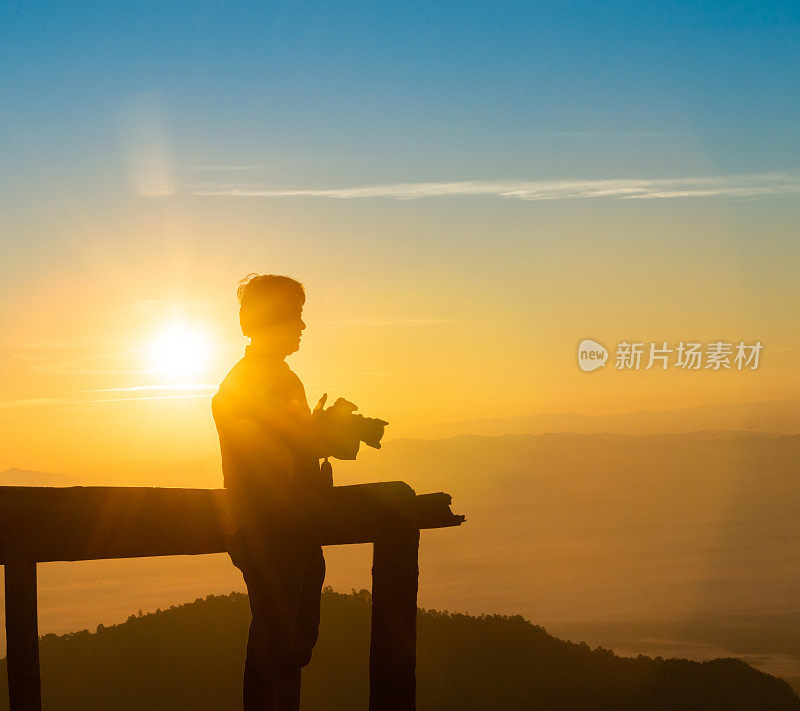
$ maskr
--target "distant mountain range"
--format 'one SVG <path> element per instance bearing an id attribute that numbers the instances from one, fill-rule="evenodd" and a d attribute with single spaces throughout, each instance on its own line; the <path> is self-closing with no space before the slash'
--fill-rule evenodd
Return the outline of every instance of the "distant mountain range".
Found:
<path id="1" fill-rule="evenodd" d="M 544 413 L 520 417 L 486 418 L 430 425 L 423 428 L 411 428 L 407 430 L 410 436 L 435 439 L 467 434 L 494 436 L 513 434 L 537 434 L 554 432 L 636 434 L 682 433 L 712 430 L 738 430 L 756 433 L 789 434 L 800 433 L 800 399 L 704 405 L 665 411 L 641 411 L 618 414 L 588 415 L 573 413 Z M 387 434 L 392 435 L 389 427 Z"/>
<path id="2" fill-rule="evenodd" d="M 42 472 L 16 468 L 11 468 L 4 471 L 0 472 L 0 485 L 5 486 L 73 486 L 83 484 L 83 480 L 79 477 L 68 475 Z"/>
<path id="3" fill-rule="evenodd" d="M 682 659 L 622 658 L 605 649 L 562 641 L 520 617 L 472 616 L 420 610 L 418 617 L 418 710 L 423 711 L 527 711 L 534 708 L 548 711 L 792 711 L 800 709 L 800 700 L 787 684 L 734 659 L 718 659 L 702 663 Z M 234 593 L 228 596 L 212 596 L 152 614 L 132 616 L 123 624 L 60 636 L 46 635 L 40 642 L 44 707 L 50 711 L 173 711 L 177 709 L 220 711 L 241 709 L 241 674 L 249 614 L 246 595 Z M 346 596 L 327 590 L 323 597 L 321 635 L 311 664 L 303 673 L 302 708 L 311 710 L 348 711 L 367 708 L 370 595 L 366 590 Z M 0 709 L 8 709 L 6 688 L 0 688 Z M 0 686 L 6 686 L 5 669 L 0 669 Z"/>

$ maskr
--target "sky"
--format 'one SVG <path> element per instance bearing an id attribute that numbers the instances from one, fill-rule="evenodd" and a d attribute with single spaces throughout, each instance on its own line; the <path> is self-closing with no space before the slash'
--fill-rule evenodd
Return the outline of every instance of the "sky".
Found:
<path id="1" fill-rule="evenodd" d="M 311 404 L 324 392 L 354 400 L 365 413 L 391 421 L 386 437 L 423 433 L 429 423 L 549 412 L 605 413 L 799 397 L 798 274 L 800 11 L 788 3 L 8 3 L 0 8 L 0 423 L 0 466 L 73 472 L 133 460 L 176 461 L 216 451 L 209 396 L 246 344 L 237 328 L 237 280 L 254 271 L 292 274 L 308 288 L 303 347 L 289 362 L 304 381 Z M 625 342 L 762 343 L 758 369 L 615 369 L 615 347 Z M 610 352 L 607 367 L 585 374 L 577 366 L 576 345 L 589 337 Z M 182 336 L 192 368 L 169 368 L 158 352 Z"/>

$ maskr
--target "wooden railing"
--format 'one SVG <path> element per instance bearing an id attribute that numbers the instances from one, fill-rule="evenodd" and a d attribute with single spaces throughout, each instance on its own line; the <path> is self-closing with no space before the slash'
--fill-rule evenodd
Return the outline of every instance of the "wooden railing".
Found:
<path id="1" fill-rule="evenodd" d="M 231 515 L 228 491 L 219 489 L 130 488 L 126 487 L 0 487 L 0 561 L 5 567 L 7 663 L 11 711 L 40 711 L 41 701 L 38 642 L 36 564 L 40 562 L 215 553 L 227 551 L 227 534 Z M 404 711 L 415 708 L 416 615 L 419 529 L 461 525 L 465 518 L 450 511 L 450 496 L 443 493 L 418 495 L 402 481 L 335 487 L 326 494 L 292 507 L 277 507 L 268 513 L 276 535 L 313 535 L 323 546 L 373 542 L 371 643 L 370 648 L 370 711 Z"/>

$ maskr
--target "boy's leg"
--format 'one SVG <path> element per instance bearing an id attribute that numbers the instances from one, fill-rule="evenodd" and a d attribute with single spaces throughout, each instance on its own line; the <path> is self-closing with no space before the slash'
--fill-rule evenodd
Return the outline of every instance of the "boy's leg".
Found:
<path id="1" fill-rule="evenodd" d="M 301 667 L 307 665 L 311 659 L 313 648 L 318 638 L 320 619 L 321 594 L 326 570 L 325 563 L 321 547 L 317 546 L 311 548 L 303 554 L 302 565 L 299 572 L 303 583 L 298 590 L 296 613 L 295 638 L 295 659 Z"/>
<path id="2" fill-rule="evenodd" d="M 295 711 L 299 706 L 301 668 L 309 663 L 318 634 L 321 589 L 324 581 L 325 565 L 321 548 L 317 546 L 299 550 L 287 551 L 280 555 L 272 555 L 255 563 L 238 559 L 234 562 L 242 571 L 247 586 L 252 616 L 249 633 L 244 678 L 244 711 L 253 709 L 283 711 Z"/>

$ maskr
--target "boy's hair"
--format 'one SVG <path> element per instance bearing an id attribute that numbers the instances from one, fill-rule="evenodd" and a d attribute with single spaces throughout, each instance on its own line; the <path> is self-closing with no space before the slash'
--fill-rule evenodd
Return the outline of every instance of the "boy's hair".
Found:
<path id="1" fill-rule="evenodd" d="M 248 275 L 241 280 L 236 294 L 240 305 L 239 318 L 243 334 L 249 338 L 254 332 L 286 320 L 303 307 L 305 300 L 305 291 L 303 285 L 290 277 L 270 274 L 264 275 L 254 273 Z"/>

